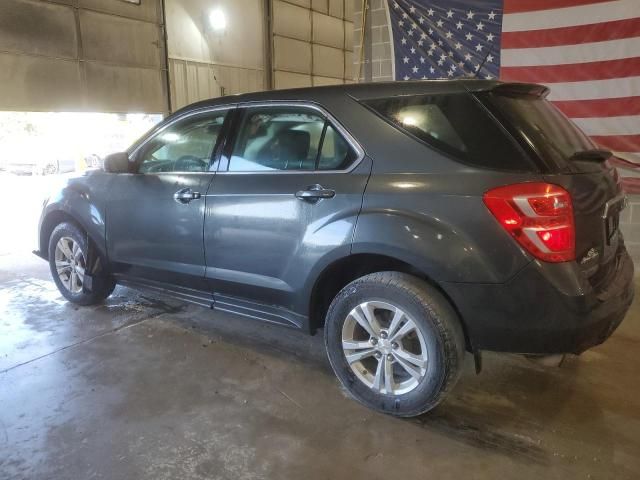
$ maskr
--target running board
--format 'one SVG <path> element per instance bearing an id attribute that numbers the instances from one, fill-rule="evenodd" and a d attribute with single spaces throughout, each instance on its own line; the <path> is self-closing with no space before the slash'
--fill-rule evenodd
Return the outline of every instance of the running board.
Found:
<path id="1" fill-rule="evenodd" d="M 123 278 L 119 276 L 116 276 L 117 283 L 124 286 L 139 290 L 144 290 L 201 306 L 209 309 L 213 308 L 213 297 L 210 293 L 184 287 L 172 286 L 168 286 L 162 283 L 144 279 Z"/>
<path id="2" fill-rule="evenodd" d="M 218 294 L 214 294 L 214 309 L 217 310 L 228 312 L 263 321 L 299 329 L 305 324 L 305 318 L 288 310 L 276 307 L 258 303 L 225 295 Z"/>
<path id="3" fill-rule="evenodd" d="M 297 329 L 301 329 L 306 323 L 306 317 L 276 306 L 267 305 L 222 294 L 212 294 L 208 292 L 172 285 L 168 285 L 163 283 L 145 279 L 126 277 L 115 275 L 118 284 L 138 290 L 147 291 L 151 293 L 169 297 L 181 301 L 198 305 L 207 308 L 239 315 L 265 322 Z"/>

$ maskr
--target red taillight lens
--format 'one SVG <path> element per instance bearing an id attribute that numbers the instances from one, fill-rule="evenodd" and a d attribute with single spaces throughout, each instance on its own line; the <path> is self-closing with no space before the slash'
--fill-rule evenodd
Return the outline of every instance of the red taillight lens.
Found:
<path id="1" fill-rule="evenodd" d="M 487 207 L 502 226 L 530 253 L 538 259 L 549 262 L 561 262 L 575 260 L 575 228 L 572 204 L 570 194 L 560 186 L 546 183 L 522 183 L 495 188 L 485 193 L 483 199 Z"/>

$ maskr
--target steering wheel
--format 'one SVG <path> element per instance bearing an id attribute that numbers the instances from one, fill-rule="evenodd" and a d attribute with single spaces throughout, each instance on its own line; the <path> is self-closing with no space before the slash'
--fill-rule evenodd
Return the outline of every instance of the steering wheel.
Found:
<path id="1" fill-rule="evenodd" d="M 207 166 L 207 162 L 193 155 L 183 155 L 177 159 L 175 163 L 174 170 L 179 171 L 204 171 Z"/>

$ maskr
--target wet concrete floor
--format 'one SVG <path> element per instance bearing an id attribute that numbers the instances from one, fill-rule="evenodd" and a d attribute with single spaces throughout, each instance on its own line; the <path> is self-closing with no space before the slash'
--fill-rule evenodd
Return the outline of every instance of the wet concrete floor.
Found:
<path id="1" fill-rule="evenodd" d="M 141 294 L 120 287 L 103 306 L 80 308 L 63 301 L 48 277 L 48 267 L 41 260 L 0 256 L 0 479 L 386 479 L 640 479 L 640 307 L 637 302 L 621 327 L 607 343 L 578 357 L 569 358 L 561 368 L 544 368 L 517 356 L 487 354 L 482 375 L 475 376 L 472 359 L 468 356 L 463 377 L 449 398 L 435 411 L 418 419 L 402 420 L 376 414 L 348 399 L 334 378 L 324 354 L 321 336 L 311 337 L 289 330 Z"/>

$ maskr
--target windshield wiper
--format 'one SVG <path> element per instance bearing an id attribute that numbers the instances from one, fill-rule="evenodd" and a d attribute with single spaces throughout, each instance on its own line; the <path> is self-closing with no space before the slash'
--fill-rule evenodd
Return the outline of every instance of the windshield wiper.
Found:
<path id="1" fill-rule="evenodd" d="M 600 161 L 605 161 L 612 156 L 612 152 L 607 150 L 599 149 L 588 149 L 590 150 L 577 151 L 572 154 L 569 159 L 572 160 L 595 161 L 602 162 Z"/>

